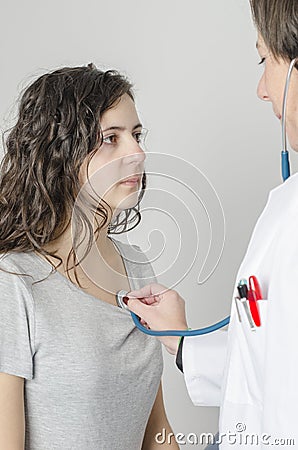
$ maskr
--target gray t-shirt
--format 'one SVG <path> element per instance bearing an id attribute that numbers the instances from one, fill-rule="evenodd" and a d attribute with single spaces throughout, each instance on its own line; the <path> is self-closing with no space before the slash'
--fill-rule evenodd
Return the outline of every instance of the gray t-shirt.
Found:
<path id="1" fill-rule="evenodd" d="M 161 346 L 155 338 L 146 335 L 136 329 L 129 312 L 98 299 L 85 292 L 57 271 L 40 283 L 33 283 L 49 275 L 53 266 L 33 252 L 10 253 L 0 258 L 0 267 L 13 272 L 29 274 L 31 276 L 17 276 L 0 271 L 0 371 L 24 378 L 24 392 L 26 431 L 25 450 L 140 450 L 146 426 L 158 389 L 163 368 Z M 123 259 L 131 288 L 136 289 L 156 280 L 150 264 L 137 246 L 129 246 L 113 239 Z"/>

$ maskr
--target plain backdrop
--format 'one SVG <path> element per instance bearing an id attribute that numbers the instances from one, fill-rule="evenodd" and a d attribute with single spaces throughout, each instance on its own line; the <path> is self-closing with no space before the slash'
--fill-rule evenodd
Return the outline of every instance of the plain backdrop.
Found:
<path id="1" fill-rule="evenodd" d="M 145 127 L 150 130 L 147 141 L 147 150 L 158 157 L 153 161 L 152 190 L 148 197 L 141 228 L 129 233 L 129 241 L 137 244 L 150 255 L 157 255 L 156 249 L 163 248 L 163 259 L 150 258 L 162 282 L 175 285 L 186 301 L 188 319 L 192 328 L 209 324 L 228 315 L 237 269 L 242 259 L 255 223 L 266 202 L 269 191 L 280 183 L 280 125 L 272 112 L 271 105 L 260 101 L 256 95 L 257 84 L 262 71 L 255 47 L 256 33 L 251 18 L 248 0 L 184 0 L 117 0 L 111 1 L 29 0 L 22 2 L 1 2 L 1 16 L 0 39 L 1 45 L 0 98 L 1 130 L 5 130 L 14 123 L 16 101 L 21 90 L 38 76 L 50 70 L 63 66 L 84 65 L 92 61 L 101 69 L 115 68 L 126 74 L 135 85 L 137 107 Z M 186 389 L 183 376 L 175 367 L 173 357 L 165 353 L 165 367 L 163 376 L 164 396 L 167 413 L 175 433 L 185 434 L 215 432 L 217 428 L 218 408 L 193 406 Z M 204 283 L 198 285 L 197 277 L 207 252 L 210 239 L 210 221 L 205 213 L 209 208 L 213 232 L 212 239 L 217 244 L 208 266 L 213 267 L 220 256 L 216 269 Z M 193 266 L 192 252 L 200 243 Z M 189 443 L 180 448 L 203 448 Z M 293 172 L 296 164 L 295 155 L 291 153 Z M 172 177 L 167 186 L 167 166 Z M 161 168 L 161 174 L 154 178 L 157 167 Z M 168 154 L 166 161 L 161 160 L 161 153 Z M 224 235 L 225 239 L 222 255 L 220 250 Z M 171 264 L 173 258 L 179 262 L 177 266 Z M 223 211 L 225 223 L 221 214 L 220 203 Z M 216 204 L 215 191 L 219 200 Z"/>

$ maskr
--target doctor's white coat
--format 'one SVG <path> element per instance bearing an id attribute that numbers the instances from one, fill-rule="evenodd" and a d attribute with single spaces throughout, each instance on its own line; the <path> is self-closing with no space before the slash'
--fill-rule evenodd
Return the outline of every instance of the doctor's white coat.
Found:
<path id="1" fill-rule="evenodd" d="M 234 296 L 238 295 L 236 286 L 240 279 L 256 275 L 260 283 L 264 299 L 258 302 L 261 314 L 261 326 L 255 331 L 251 331 L 243 309 L 240 309 L 241 323 L 237 313 L 234 297 L 232 302 L 231 319 L 228 332 L 220 330 L 210 335 L 184 338 L 182 358 L 186 384 L 190 397 L 195 405 L 221 406 L 219 431 L 222 436 L 220 449 L 261 449 L 276 448 L 291 449 L 298 448 L 298 258 L 298 174 L 295 174 L 284 183 L 271 191 L 265 208 L 257 222 L 246 253 L 235 280 Z"/>

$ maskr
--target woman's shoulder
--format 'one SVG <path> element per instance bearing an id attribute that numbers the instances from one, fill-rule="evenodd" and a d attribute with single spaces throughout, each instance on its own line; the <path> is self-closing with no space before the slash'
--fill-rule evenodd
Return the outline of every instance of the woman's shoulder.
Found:
<path id="1" fill-rule="evenodd" d="M 39 259 L 32 251 L 24 252 L 26 251 L 9 251 L 4 253 L 0 253 L 0 278 L 9 276 L 4 274 L 9 274 L 11 278 L 11 276 L 16 276 L 20 279 L 31 285 L 33 281 L 39 277 L 43 271 L 45 271 L 44 267 L 40 264 Z"/>
<path id="2" fill-rule="evenodd" d="M 24 266 L 24 260 L 26 259 L 25 252 L 9 251 L 4 253 L 0 253 L 0 268 L 2 268 L 6 270 L 22 270 Z"/>
<path id="3" fill-rule="evenodd" d="M 28 264 L 32 264 L 32 256 L 31 258 L 32 251 L 29 252 L 12 250 L 13 251 L 8 251 L 4 253 L 0 253 L 0 265 L 4 267 L 22 268 L 28 265 Z"/>
<path id="4" fill-rule="evenodd" d="M 1 309 L 3 311 L 4 306 L 14 308 L 18 305 L 27 305 L 28 314 L 33 314 L 34 304 L 32 294 L 32 284 L 33 280 L 28 270 L 27 271 L 23 261 L 23 252 L 15 252 L 12 251 L 0 254 L 0 269 Z"/>

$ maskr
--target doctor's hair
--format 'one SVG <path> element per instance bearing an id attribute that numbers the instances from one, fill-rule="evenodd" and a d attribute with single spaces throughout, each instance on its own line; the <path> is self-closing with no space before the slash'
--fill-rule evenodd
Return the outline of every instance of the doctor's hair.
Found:
<path id="1" fill-rule="evenodd" d="M 281 58 L 287 61 L 298 57 L 298 0 L 250 0 L 251 9 L 254 22 L 258 31 L 261 35 L 266 45 L 274 58 Z"/>
<path id="2" fill-rule="evenodd" d="M 84 198 L 84 204 L 88 203 L 94 215 L 97 227 L 94 232 L 92 224 L 77 200 L 81 187 L 79 172 L 83 161 L 87 157 L 87 178 L 89 183 L 88 168 L 91 159 L 100 148 L 103 138 L 100 122 L 103 113 L 115 105 L 125 93 L 134 101 L 132 85 L 125 76 L 114 70 L 101 71 L 91 63 L 86 66 L 78 67 L 64 67 L 41 76 L 25 89 L 21 96 L 16 125 L 3 134 L 4 156 L 0 165 L 0 253 L 34 251 L 46 257 L 51 256 L 61 261 L 55 269 L 63 263 L 60 257 L 47 251 L 43 246 L 60 237 L 73 220 L 72 215 L 75 207 L 75 216 L 73 244 L 66 263 L 68 276 L 70 256 L 73 255 L 73 265 L 76 280 L 80 286 L 75 267 L 88 255 L 95 235 L 103 226 L 108 225 L 108 234 L 120 234 L 135 228 L 141 220 L 139 206 L 146 187 L 146 173 L 143 174 L 142 185 L 137 203 L 134 207 L 122 211 L 113 221 L 108 224 L 112 211 L 109 205 L 94 192 L 95 198 L 88 192 L 88 198 Z M 82 231 L 87 231 L 88 238 L 86 250 L 81 260 L 77 262 L 74 250 L 82 240 Z"/>

